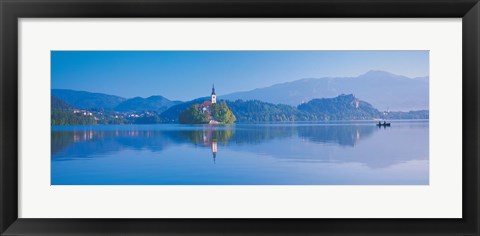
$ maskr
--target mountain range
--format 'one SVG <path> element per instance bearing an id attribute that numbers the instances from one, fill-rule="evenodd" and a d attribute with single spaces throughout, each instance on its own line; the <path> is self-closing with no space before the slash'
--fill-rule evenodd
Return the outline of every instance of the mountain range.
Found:
<path id="1" fill-rule="evenodd" d="M 257 100 L 277 104 L 285 104 L 295 106 L 317 98 L 332 98 L 342 94 L 352 94 L 367 101 L 380 110 L 408 111 L 413 110 L 425 110 L 429 108 L 429 76 L 423 77 L 411 78 L 382 71 L 373 71 L 373 70 L 356 77 L 338 77 L 314 78 L 302 79 L 247 91 L 233 93 L 221 96 L 217 96 L 221 99 L 230 100 L 242 99 L 245 100 Z"/>
<path id="2" fill-rule="evenodd" d="M 99 109 L 112 110 L 121 103 L 127 100 L 127 99 L 117 96 L 100 93 L 93 93 L 84 91 L 80 91 L 65 89 L 52 89 L 51 94 L 52 96 L 62 100 L 67 103 L 77 108 L 84 109 Z"/>
<path id="3" fill-rule="evenodd" d="M 151 96 L 147 98 L 136 97 L 131 99 L 128 99 L 121 103 L 117 105 L 114 109 L 115 111 L 124 112 L 147 111 L 152 111 L 161 112 L 166 110 L 170 107 L 181 103 L 183 102 L 178 101 L 172 101 L 162 96 Z"/>
<path id="4" fill-rule="evenodd" d="M 429 115 L 428 110 L 404 112 L 399 111 L 386 113 L 380 111 L 367 102 L 360 100 L 352 94 L 343 94 L 333 98 L 329 98 L 313 99 L 298 106 L 293 106 L 282 104 L 274 104 L 256 100 L 237 100 L 233 101 L 227 100 L 221 100 L 220 102 L 225 101 L 227 105 L 236 117 L 237 122 L 242 123 L 286 122 L 307 121 L 353 120 L 391 119 L 428 119 Z M 172 106 L 159 115 L 163 122 L 177 122 L 180 113 L 195 103 L 200 103 L 206 99 L 198 99 Z"/>
<path id="5" fill-rule="evenodd" d="M 137 97 L 129 99 L 117 96 L 99 93 L 92 93 L 83 91 L 79 91 L 63 89 L 52 89 L 51 95 L 56 99 L 60 99 L 66 103 L 80 109 L 89 109 L 113 111 L 124 112 L 133 112 L 150 111 L 161 112 L 166 110 L 170 107 L 183 102 L 177 101 L 172 101 L 162 96 L 152 96 L 145 98 Z"/>
<path id="6" fill-rule="evenodd" d="M 301 110 L 315 102 L 322 102 L 321 98 L 334 98 L 343 94 L 350 94 L 370 103 L 374 107 L 381 111 L 399 111 L 428 110 L 429 104 L 429 76 L 423 77 L 411 78 L 382 71 L 370 71 L 357 77 L 331 78 L 320 78 L 302 79 L 290 82 L 277 84 L 264 88 L 260 88 L 249 91 L 239 92 L 218 96 L 218 100 L 225 100 L 232 104 L 237 100 L 251 101 L 255 100 L 273 105 L 280 104 L 296 107 Z M 153 111 L 159 113 L 166 111 L 165 118 L 174 120 L 179 111 L 196 102 L 203 102 L 207 97 L 193 99 L 187 102 L 173 101 L 158 95 L 145 98 L 137 97 L 129 99 L 113 95 L 63 89 L 52 89 L 52 96 L 76 108 L 125 112 L 134 112 Z"/>
<path id="7" fill-rule="evenodd" d="M 231 101 L 219 100 L 220 104 L 224 103 L 234 115 L 238 123 L 292 122 L 303 121 L 357 120 L 388 119 L 428 119 L 429 115 L 428 110 L 404 112 L 381 112 L 368 103 L 357 98 L 351 94 L 345 95 L 343 94 L 333 98 L 327 98 L 313 99 L 296 107 L 283 104 L 274 104 L 256 100 L 241 100 Z M 201 103 L 209 98 L 207 97 L 201 98 L 186 102 L 176 104 L 164 111 L 158 108 L 164 109 L 162 102 L 171 103 L 161 98 L 152 98 L 147 100 L 157 101 L 155 108 L 156 110 L 143 110 L 139 113 L 119 113 L 115 111 L 103 110 L 96 110 L 84 111 L 75 116 L 75 107 L 56 97 L 52 96 L 52 125 L 83 125 L 106 124 L 144 124 L 167 123 L 178 123 L 180 114 L 193 105 Z M 133 99 L 129 102 L 126 101 L 116 106 L 118 108 L 133 106 L 136 104 L 142 105 L 145 99 Z"/>

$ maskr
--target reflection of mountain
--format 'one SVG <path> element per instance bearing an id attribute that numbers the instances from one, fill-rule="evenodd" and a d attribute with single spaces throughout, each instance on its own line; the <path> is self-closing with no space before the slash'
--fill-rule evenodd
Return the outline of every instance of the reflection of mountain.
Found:
<path id="1" fill-rule="evenodd" d="M 86 130 L 66 131 L 52 131 L 51 135 L 52 139 L 51 146 L 52 157 L 57 156 L 68 158 L 76 158 L 115 152 L 126 149 L 139 150 L 146 148 L 152 151 L 160 151 L 162 150 L 173 141 L 174 136 L 167 135 L 169 131 L 165 132 L 142 130 L 98 130 L 84 129 Z"/>
<path id="2" fill-rule="evenodd" d="M 113 155 L 117 152 L 127 150 L 137 151 L 146 150 L 154 152 L 161 152 L 168 148 L 184 144 L 205 148 L 211 148 L 214 158 L 217 153 L 217 148 L 241 152 L 260 153 L 276 158 L 295 161 L 350 162 L 362 163 L 368 166 L 380 168 L 386 167 L 411 160 L 418 159 L 418 155 L 412 155 L 411 146 L 428 147 L 428 132 L 424 132 L 425 128 L 420 129 L 419 141 L 427 143 L 416 144 L 415 137 L 409 138 L 408 133 L 403 134 L 400 129 L 399 135 L 387 135 L 392 129 L 380 129 L 369 123 L 355 125 L 338 123 L 326 125 L 319 124 L 249 125 L 220 126 L 198 125 L 187 126 L 177 125 L 79 127 L 68 129 L 53 130 L 51 134 L 51 145 L 52 159 L 58 160 L 80 158 L 100 157 L 104 155 Z M 428 149 L 420 148 L 421 160 L 428 159 Z M 346 147 L 341 155 L 336 153 L 335 146 Z M 405 130 L 418 130 L 418 127 L 405 124 Z M 385 141 L 384 134 L 387 139 L 391 141 Z M 426 127 L 428 131 L 428 122 Z"/>
<path id="3" fill-rule="evenodd" d="M 297 128 L 299 137 L 305 138 L 313 142 L 320 143 L 335 143 L 344 146 L 354 146 L 361 139 L 363 139 L 371 135 L 377 128 L 370 125 L 359 125 L 355 126 L 349 125 L 330 125 L 326 126 L 301 126 Z"/>
<path id="4" fill-rule="evenodd" d="M 342 163 L 346 164 L 353 163 L 358 163 L 373 168 L 385 168 L 415 160 L 420 161 L 428 161 L 429 157 L 428 148 L 429 144 L 428 127 L 428 123 L 404 124 L 396 123 L 394 127 L 388 128 L 380 128 L 372 126 L 368 124 L 360 125 L 346 125 L 344 124 L 319 126 L 301 125 L 292 130 L 298 135 L 289 138 L 281 139 L 273 139 L 269 142 L 265 142 L 260 145 L 231 145 L 231 149 L 235 151 L 261 153 L 279 159 L 295 162 L 311 162 Z M 344 147 L 339 151 L 338 146 Z"/>
<path id="5" fill-rule="evenodd" d="M 216 128 L 215 126 L 204 125 L 206 126 L 195 126 L 191 129 L 175 130 L 146 130 L 131 128 L 133 129 L 125 129 L 125 127 L 117 127 L 120 129 L 110 129 L 106 130 L 98 129 L 81 128 L 69 131 L 64 130 L 52 131 L 51 136 L 51 141 L 52 155 L 62 154 L 61 156 L 81 157 L 94 153 L 98 154 L 118 151 L 123 149 L 161 151 L 168 146 L 175 143 L 190 143 L 196 145 L 210 146 L 213 141 L 223 145 L 228 145 L 229 142 L 239 145 L 245 144 L 252 145 L 260 144 L 272 140 L 286 138 L 297 135 L 315 142 L 332 143 L 344 146 L 353 146 L 359 140 L 360 136 L 364 138 L 368 136 L 375 130 L 373 126 L 353 126 L 349 125 L 343 126 L 334 126 L 303 125 L 299 126 L 289 125 L 268 125 L 228 126 Z M 73 145 L 72 150 L 68 149 Z"/>
<path id="6" fill-rule="evenodd" d="M 235 129 L 237 130 L 231 141 L 237 145 L 246 144 L 251 145 L 260 144 L 268 141 L 290 137 L 296 134 L 296 126 L 288 125 L 251 125 L 244 127 Z"/>

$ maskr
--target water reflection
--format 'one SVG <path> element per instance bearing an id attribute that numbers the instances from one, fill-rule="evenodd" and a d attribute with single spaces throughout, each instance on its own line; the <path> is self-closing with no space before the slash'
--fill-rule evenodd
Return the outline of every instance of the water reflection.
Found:
<path id="1" fill-rule="evenodd" d="M 52 127 L 51 138 L 52 168 L 52 183 L 62 184 L 81 183 L 146 184 L 193 184 L 288 184 L 391 183 L 428 183 L 428 122 L 396 124 L 390 128 L 380 129 L 371 123 L 309 124 L 244 124 L 217 126 L 164 124 L 166 125 Z"/>
<path id="2" fill-rule="evenodd" d="M 299 136 L 309 140 L 313 142 L 320 143 L 333 143 L 338 144 L 342 146 L 349 146 L 353 147 L 362 139 L 369 137 L 376 129 L 370 125 L 330 125 L 328 126 L 302 126 L 298 127 L 298 132 Z"/>
<path id="3" fill-rule="evenodd" d="M 266 143 L 276 140 L 299 138 L 303 141 L 320 144 L 332 144 L 345 147 L 354 147 L 359 142 L 366 139 L 378 130 L 375 126 L 369 125 L 306 125 L 264 125 L 200 126 L 163 125 L 151 126 L 117 126 L 53 127 L 51 134 L 51 148 L 52 158 L 58 160 L 62 159 L 87 158 L 94 156 L 109 154 L 125 150 L 149 150 L 153 152 L 160 152 L 170 146 L 184 144 L 211 149 L 214 160 L 219 149 L 236 146 L 249 151 L 245 146 L 261 146 Z M 303 158 L 309 158 L 309 155 L 302 155 Z M 274 155 L 280 158 L 283 155 Z M 276 147 L 275 149 L 282 149 L 282 147 Z M 255 152 L 255 147 L 250 151 Z M 269 151 L 275 154 L 275 150 Z"/>
<path id="4" fill-rule="evenodd" d="M 201 145 L 205 147 L 210 147 L 211 149 L 213 160 L 215 164 L 217 150 L 218 152 L 218 143 L 222 144 L 226 144 L 232 137 L 235 131 L 234 129 L 219 129 L 215 126 L 205 126 L 199 130 L 184 130 L 179 132 L 181 136 L 184 136 L 187 140 L 196 145 Z"/>

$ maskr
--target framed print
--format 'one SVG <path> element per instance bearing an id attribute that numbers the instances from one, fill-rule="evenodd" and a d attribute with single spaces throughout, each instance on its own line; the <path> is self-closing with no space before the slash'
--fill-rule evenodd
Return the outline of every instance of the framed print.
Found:
<path id="1" fill-rule="evenodd" d="M 301 1 L 112 1 L 40 1 L 2 1 L 1 120 L 1 218 L 0 231 L 2 235 L 58 234 L 65 235 L 125 234 L 130 235 L 237 234 L 256 235 L 289 234 L 338 235 L 342 234 L 419 235 L 479 235 L 478 205 L 478 124 L 479 6 L 477 1 Z"/>

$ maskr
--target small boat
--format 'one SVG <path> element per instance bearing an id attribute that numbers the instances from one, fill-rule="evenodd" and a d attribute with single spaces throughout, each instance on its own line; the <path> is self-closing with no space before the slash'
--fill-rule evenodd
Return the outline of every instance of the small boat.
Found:
<path id="1" fill-rule="evenodd" d="M 385 123 L 387 122 L 381 123 L 380 122 L 376 124 L 376 125 L 380 127 L 384 126 L 382 127 L 388 127 L 386 126 L 390 127 L 391 123 Z"/>

